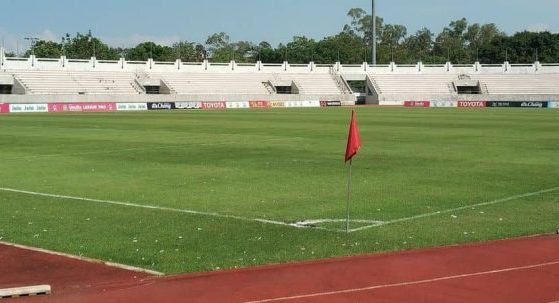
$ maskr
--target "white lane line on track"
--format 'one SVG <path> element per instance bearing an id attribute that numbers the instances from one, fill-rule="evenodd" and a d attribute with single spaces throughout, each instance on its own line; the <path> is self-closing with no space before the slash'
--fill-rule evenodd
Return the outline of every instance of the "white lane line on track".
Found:
<path id="1" fill-rule="evenodd" d="M 374 285 L 365 287 L 324 292 L 282 297 L 251 301 L 246 301 L 241 303 L 263 303 L 272 302 L 287 301 L 328 296 L 374 290 L 381 289 L 415 285 L 432 283 L 437 282 L 460 279 L 474 277 L 492 275 L 503 273 L 533 269 L 546 267 L 555 265 L 559 265 L 559 261 L 516 267 L 480 272 L 457 275 L 421 280 L 379 285 Z"/>
<path id="2" fill-rule="evenodd" d="M 427 213 L 414 216 L 387 221 L 380 224 L 375 225 L 371 225 L 353 229 L 349 232 L 355 232 L 373 228 L 386 225 L 408 221 L 429 217 L 447 213 L 449 213 L 469 209 L 475 207 L 479 207 L 492 205 L 506 202 L 528 197 L 537 196 L 546 193 L 554 192 L 559 191 L 559 187 L 556 187 L 528 193 L 515 195 L 510 197 L 495 200 L 476 204 L 468 205 L 451 209 L 447 209 L 435 212 Z"/>
<path id="3" fill-rule="evenodd" d="M 111 262 L 107 262 L 80 256 L 57 252 L 49 250 L 38 248 L 22 245 L 12 243 L 8 242 L 0 241 L 0 245 L 8 246 L 41 253 L 46 254 L 64 257 L 66 258 L 78 260 L 90 263 L 98 264 L 102 264 L 107 266 L 126 270 L 131 271 L 147 273 L 152 275 L 159 276 L 163 276 L 164 274 L 160 272 L 132 266 Z"/>
<path id="4" fill-rule="evenodd" d="M 90 202 L 138 208 L 172 212 L 219 218 L 233 219 L 237 220 L 262 223 L 263 224 L 268 224 L 302 229 L 303 227 L 298 226 L 288 223 L 279 221 L 256 218 L 250 218 L 232 215 L 229 215 L 212 212 L 206 212 L 184 209 L 179 209 L 159 206 L 138 204 L 130 202 L 118 201 L 95 199 L 83 197 L 77 197 L 71 196 L 37 192 L 0 187 L 0 191 L 29 195 L 46 197 L 64 200 L 70 200 Z M 313 227 L 313 229 L 317 229 L 335 232 L 341 232 L 341 230 L 328 229 L 319 227 Z"/>

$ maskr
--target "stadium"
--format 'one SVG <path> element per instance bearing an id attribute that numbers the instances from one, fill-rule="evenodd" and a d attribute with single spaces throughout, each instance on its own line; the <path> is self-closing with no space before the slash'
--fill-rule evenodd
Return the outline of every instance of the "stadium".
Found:
<path id="1" fill-rule="evenodd" d="M 420 62 L 414 65 L 399 65 L 393 62 L 387 65 L 369 65 L 366 61 L 361 65 L 344 65 L 339 62 L 328 64 L 299 64 L 235 63 L 185 62 L 154 62 L 151 58 L 147 62 L 98 60 L 94 57 L 89 60 L 68 59 L 64 57 L 58 59 L 26 58 L 12 58 L 4 56 L 4 51 L 0 49 L 2 104 L 13 104 L 12 112 L 46 111 L 48 103 L 123 103 L 113 109 L 128 109 L 127 103 L 141 103 L 143 108 L 147 108 L 146 103 L 166 102 L 167 107 L 161 108 L 198 109 L 249 108 L 250 102 L 255 107 L 320 107 L 320 100 L 330 105 L 355 105 L 358 101 L 366 104 L 412 106 L 458 107 L 458 101 L 475 101 L 484 103 L 461 102 L 460 106 L 471 107 L 482 105 L 497 106 L 556 107 L 555 103 L 559 98 L 559 64 L 542 64 L 538 62 L 531 64 L 481 64 L 477 62 L 471 65 L 446 63 L 426 65 Z M 347 81 L 366 87 L 365 93 L 354 93 Z M 27 109 L 16 104 L 36 103 Z"/>
<path id="2" fill-rule="evenodd" d="M 377 62 L 375 42 L 372 62 L 340 59 L 340 50 L 326 49 L 338 59 L 330 62 L 316 54 L 316 61 L 282 58 L 261 62 L 261 52 L 217 61 L 218 50 L 197 60 L 155 58 L 153 48 L 146 59 L 66 56 L 66 50 L 42 57 L 36 40 L 25 56 L 0 47 L 0 234 L 0 300 L 10 302 L 469 302 L 556 303 L 559 298 L 559 165 L 556 160 L 559 150 L 559 64 L 534 56 L 533 62 L 507 60 L 501 63 L 484 58 L 468 63 L 456 56 L 457 63 L 433 40 L 429 51 L 442 53 L 443 63 L 423 55 L 423 60 L 398 62 L 389 48 L 383 48 L 385 61 Z M 412 46 L 402 42 L 402 50 Z"/>

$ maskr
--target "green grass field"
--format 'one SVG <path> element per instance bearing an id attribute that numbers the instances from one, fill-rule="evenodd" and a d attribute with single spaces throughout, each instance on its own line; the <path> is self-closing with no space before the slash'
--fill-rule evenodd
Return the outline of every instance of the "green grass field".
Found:
<path id="1" fill-rule="evenodd" d="M 0 116 L 0 240 L 127 264 L 169 273 L 205 271 L 320 258 L 445 245 L 554 232 L 559 224 L 559 110 L 495 109 L 471 110 L 445 109 L 358 108 L 358 119 L 364 146 L 354 162 L 353 194 L 351 217 L 357 220 L 388 222 L 379 226 L 353 222 L 351 228 L 369 227 L 349 234 L 342 233 L 343 222 L 325 222 L 314 228 L 300 228 L 254 221 L 260 219 L 291 223 L 299 220 L 344 219 L 347 170 L 343 160 L 350 108 L 209 112 L 154 112 L 144 113 L 9 115 Z M 10 189 L 162 207 L 166 209 L 145 208 L 16 192 Z M 216 215 L 182 213 L 174 210 L 192 210 Z M 493 201 L 490 205 L 471 206 Z"/>

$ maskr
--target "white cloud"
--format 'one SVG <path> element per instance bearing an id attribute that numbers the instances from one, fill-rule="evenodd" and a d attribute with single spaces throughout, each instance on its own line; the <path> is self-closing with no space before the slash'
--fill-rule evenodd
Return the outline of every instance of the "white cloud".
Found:
<path id="1" fill-rule="evenodd" d="M 537 24 L 532 24 L 527 27 L 527 30 L 530 32 L 537 32 L 535 33 L 549 31 L 549 27 L 547 24 L 539 23 L 535 23 Z"/>
<path id="2" fill-rule="evenodd" d="M 30 48 L 30 42 L 24 38 L 29 37 L 35 37 L 44 40 L 51 41 L 55 41 L 60 42 L 61 36 L 54 33 L 49 29 L 45 29 L 41 32 L 37 34 L 17 34 L 8 32 L 4 28 L 0 28 L 0 46 L 4 47 L 7 52 L 19 52 L 19 54 L 23 54 L 26 50 Z"/>
<path id="3" fill-rule="evenodd" d="M 23 46 L 22 47 L 23 40 L 15 35 L 7 32 L 6 30 L 0 27 L 0 45 L 4 47 L 8 52 L 14 52 L 19 48 L 20 50 Z"/>
<path id="4" fill-rule="evenodd" d="M 116 47 L 133 47 L 139 44 L 144 42 L 151 41 L 156 43 L 162 45 L 170 46 L 180 40 L 180 37 L 176 36 L 162 36 L 158 37 L 146 35 L 138 34 L 133 34 L 126 37 L 116 37 L 104 36 L 100 37 L 101 40 L 111 46 Z"/>
<path id="5" fill-rule="evenodd" d="M 62 36 L 54 33 L 49 29 L 46 29 L 37 35 L 37 38 L 48 41 L 60 42 Z"/>
<path id="6" fill-rule="evenodd" d="M 10 33 L 0 26 L 0 46 L 3 46 L 7 52 L 15 52 L 19 50 L 20 55 L 21 54 L 30 47 L 30 42 L 24 39 L 27 37 L 36 37 L 43 40 L 58 42 L 61 41 L 62 34 L 55 33 L 49 29 L 45 29 L 39 33 L 33 34 L 22 34 Z M 138 34 L 131 34 L 133 35 L 123 37 L 107 36 L 100 36 L 99 38 L 105 43 L 114 47 L 133 47 L 140 43 L 148 41 L 152 41 L 158 44 L 163 45 L 170 46 L 176 42 L 180 41 L 180 37 L 175 35 L 169 36 L 160 36 L 160 37 Z"/>

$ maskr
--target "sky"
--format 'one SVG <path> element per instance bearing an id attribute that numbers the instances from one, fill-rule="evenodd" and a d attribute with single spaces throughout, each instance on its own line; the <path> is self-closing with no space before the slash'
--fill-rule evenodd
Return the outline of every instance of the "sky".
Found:
<path id="1" fill-rule="evenodd" d="M 267 41 L 275 45 L 281 42 L 289 42 L 296 34 L 318 39 L 338 33 L 349 20 L 346 15 L 350 8 L 361 7 L 370 12 L 370 0 L 150 0 L 0 0 L 2 11 L 0 19 L 0 42 L 10 51 L 29 47 L 29 42 L 24 40 L 26 36 L 58 41 L 66 33 L 86 32 L 90 29 L 93 34 L 112 46 L 130 47 L 142 42 L 151 41 L 167 45 L 183 40 L 203 43 L 210 34 L 222 31 L 228 33 L 233 41 L 246 40 L 256 42 Z M 376 0 L 378 14 L 388 23 L 405 25 L 411 34 L 424 26 L 439 33 L 450 21 L 465 17 L 472 23 L 496 23 L 500 29 L 510 34 L 522 30 L 559 32 L 559 0 L 534 0 L 528 1 L 508 0 Z"/>

